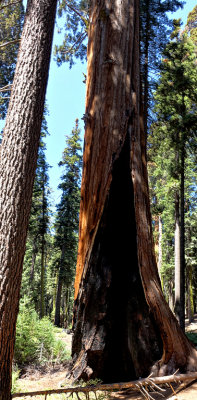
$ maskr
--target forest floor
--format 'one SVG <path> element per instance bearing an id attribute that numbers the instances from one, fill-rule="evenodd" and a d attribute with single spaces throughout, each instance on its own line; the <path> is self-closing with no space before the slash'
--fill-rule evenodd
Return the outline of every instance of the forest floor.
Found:
<path id="1" fill-rule="evenodd" d="M 69 361 L 67 364 L 50 366 L 43 368 L 28 367 L 21 375 L 17 382 L 17 392 L 25 392 L 45 390 L 56 389 L 69 385 L 69 381 L 65 378 L 69 368 Z M 169 399 L 170 400 L 197 400 L 197 381 L 190 384 L 183 384 L 174 386 L 162 392 L 162 396 L 160 393 L 150 393 L 153 400 Z M 101 393 L 97 396 L 99 400 L 143 400 L 144 398 L 139 392 L 132 390 L 125 391 L 108 394 Z M 60 338 L 65 344 L 68 351 L 71 347 L 72 335 L 61 331 Z M 186 332 L 197 333 L 197 315 L 190 325 L 186 320 Z M 47 400 L 62 400 L 68 398 L 67 394 L 62 395 L 55 394 L 47 396 Z M 21 400 L 43 400 L 44 396 L 25 397 Z M 80 395 L 81 400 L 86 398 Z M 92 397 L 92 399 L 96 397 Z"/>

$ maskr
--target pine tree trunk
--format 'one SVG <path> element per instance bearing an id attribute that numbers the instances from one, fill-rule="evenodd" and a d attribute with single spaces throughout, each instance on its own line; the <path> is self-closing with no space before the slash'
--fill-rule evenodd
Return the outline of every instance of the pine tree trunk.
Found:
<path id="1" fill-rule="evenodd" d="M 192 278 L 192 268 L 190 265 L 187 269 L 187 293 L 188 299 L 187 297 L 188 313 L 188 317 L 189 323 L 191 323 L 193 319 L 194 313 L 193 295 Z"/>
<path id="2" fill-rule="evenodd" d="M 177 191 L 175 195 L 175 306 L 174 308 L 175 314 L 180 325 L 181 325 L 181 318 L 180 314 L 181 302 L 181 283 L 180 285 L 181 279 L 181 271 L 180 250 L 180 206 L 179 191 Z"/>
<path id="3" fill-rule="evenodd" d="M 54 283 L 55 281 L 53 288 L 53 304 L 52 315 L 55 320 L 55 312 L 56 298 L 57 294 L 58 280 L 59 273 L 57 271 L 54 278 Z"/>
<path id="4" fill-rule="evenodd" d="M 155 257 L 152 236 L 147 173 L 146 160 L 144 127 L 140 104 L 139 53 L 139 2 L 135 0 L 126 0 L 122 2 L 99 0 L 93 0 L 90 17 L 91 23 L 89 31 L 87 89 L 85 123 L 86 128 L 84 150 L 78 257 L 75 285 L 74 332 L 72 352 L 74 365 L 71 374 L 74 379 L 100 378 L 104 381 L 127 380 L 146 375 L 154 364 L 154 373 L 167 374 L 177 369 L 184 370 L 191 367 L 190 361 L 196 363 L 196 352 L 182 332 L 176 320 L 164 299 L 161 289 Z M 154 362 L 160 358 L 162 351 L 161 339 L 163 346 L 163 356 L 159 363 Z"/>
<path id="5" fill-rule="evenodd" d="M 180 226 L 180 325 L 184 332 L 185 330 L 185 152 L 184 135 L 182 135 L 181 152 L 181 186 L 180 184 L 181 192 L 180 194 L 181 198 L 181 210 L 180 221 L 181 219 Z"/>
<path id="6" fill-rule="evenodd" d="M 40 287 L 40 318 L 43 318 L 45 314 L 45 296 L 44 298 L 45 290 L 45 253 L 45 240 L 44 233 L 42 238 L 41 253 L 41 270 Z"/>
<path id="7" fill-rule="evenodd" d="M 55 311 L 55 317 L 54 322 L 55 326 L 60 327 L 61 323 L 60 318 L 61 300 L 62 288 L 62 284 L 61 271 L 59 271 L 58 280 L 56 296 Z"/>
<path id="8" fill-rule="evenodd" d="M 33 183 L 35 173 L 40 134 L 46 87 L 47 83 L 56 7 L 56 0 L 29 0 L 26 15 L 13 85 L 1 147 L 0 174 L 1 197 L 0 210 L 0 274 L 1 278 L 0 299 L 0 400 L 11 400 L 11 375 L 15 336 L 16 318 L 17 318 L 22 270 L 29 216 L 30 212 Z"/>
<path id="9" fill-rule="evenodd" d="M 30 285 L 31 289 L 33 287 L 33 283 L 34 277 L 35 267 L 37 252 L 37 238 L 34 238 L 33 246 L 32 251 L 32 259 L 30 273 Z"/>
<path id="10" fill-rule="evenodd" d="M 61 300 L 62 292 L 62 284 L 63 286 L 62 276 L 64 272 L 63 261 L 64 263 L 65 249 L 66 251 L 64 243 L 62 247 L 62 248 L 60 265 L 58 277 L 57 289 L 56 296 L 55 311 L 55 315 L 54 324 L 59 327 L 60 327 L 61 323 L 60 318 Z"/>
<path id="11" fill-rule="evenodd" d="M 45 244 L 46 246 L 45 237 L 45 233 L 46 229 L 45 224 L 45 180 L 44 182 L 45 169 L 43 175 L 42 198 L 42 235 L 41 254 L 41 269 L 40 288 L 40 292 L 41 290 L 40 297 L 40 318 L 43 318 L 45 314 L 45 268 Z"/>
<path id="12" fill-rule="evenodd" d="M 160 214 L 159 217 L 159 249 L 158 254 L 159 252 L 158 257 L 158 266 L 159 276 L 161 277 L 162 260 L 162 219 Z"/>

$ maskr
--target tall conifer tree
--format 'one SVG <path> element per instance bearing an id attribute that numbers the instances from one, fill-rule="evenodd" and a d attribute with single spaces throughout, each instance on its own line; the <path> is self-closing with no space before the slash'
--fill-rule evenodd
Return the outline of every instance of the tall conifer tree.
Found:
<path id="1" fill-rule="evenodd" d="M 74 279 L 75 269 L 77 250 L 79 214 L 80 195 L 81 165 L 82 161 L 80 139 L 80 130 L 78 126 L 78 120 L 76 120 L 75 128 L 72 131 L 71 135 L 66 137 L 66 147 L 63 153 L 62 161 L 58 164 L 65 169 L 61 178 L 62 181 L 59 186 L 62 192 L 61 199 L 57 207 L 57 215 L 55 223 L 55 240 L 56 246 L 59 250 L 59 256 L 56 262 L 58 269 L 58 279 L 56 295 L 55 320 L 55 325 L 60 326 L 60 308 L 63 284 L 66 288 L 67 294 L 70 289 Z"/>
<path id="2" fill-rule="evenodd" d="M 17 55 L 19 46 L 19 42 L 22 30 L 23 23 L 24 17 L 24 10 L 22 2 L 12 2 L 8 0 L 4 0 L 0 2 L 0 119 L 5 118 L 6 113 L 9 100 L 11 85 L 13 80 L 16 63 Z"/>
<path id="3" fill-rule="evenodd" d="M 168 167 L 170 180 L 175 179 L 174 184 L 175 220 L 176 229 L 175 232 L 175 257 L 176 261 L 175 284 L 175 309 L 181 325 L 184 330 L 184 322 L 185 308 L 184 304 L 185 272 L 185 225 L 184 221 L 185 211 L 185 162 L 188 145 L 191 149 L 194 143 L 194 138 L 193 133 L 197 125 L 197 72 L 195 48 L 192 42 L 185 33 L 180 33 L 180 21 L 178 20 L 173 23 L 175 28 L 171 37 L 171 41 L 165 49 L 161 69 L 161 77 L 155 96 L 157 116 L 158 120 L 154 125 L 154 130 L 156 137 L 156 141 L 162 143 L 161 138 L 165 139 L 167 146 L 166 150 L 169 156 Z"/>

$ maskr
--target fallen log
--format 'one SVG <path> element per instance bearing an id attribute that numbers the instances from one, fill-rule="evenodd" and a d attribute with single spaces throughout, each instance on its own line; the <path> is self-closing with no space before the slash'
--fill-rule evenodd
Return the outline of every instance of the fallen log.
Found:
<path id="1" fill-rule="evenodd" d="M 127 389 L 134 388 L 139 391 L 141 391 L 140 387 L 151 387 L 157 385 L 159 390 L 159 385 L 171 383 L 178 383 L 186 381 L 192 381 L 197 379 L 197 372 L 194 372 L 186 374 L 175 374 L 167 376 L 159 377 L 151 377 L 151 376 L 137 380 L 129 382 L 125 382 L 108 384 L 103 384 L 91 385 L 82 387 L 75 386 L 77 387 L 68 387 L 60 389 L 44 390 L 31 392 L 21 393 L 16 393 L 12 394 L 12 399 L 17 398 L 30 396 L 29 397 L 40 395 L 46 396 L 53 394 L 59 394 L 68 393 L 75 394 L 81 393 L 88 394 L 92 392 L 96 393 L 98 391 L 111 391 Z"/>

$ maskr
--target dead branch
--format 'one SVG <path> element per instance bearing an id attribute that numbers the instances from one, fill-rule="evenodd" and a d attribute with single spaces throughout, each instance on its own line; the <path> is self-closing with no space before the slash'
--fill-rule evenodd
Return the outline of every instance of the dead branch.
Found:
<path id="1" fill-rule="evenodd" d="M 173 382 L 176 383 L 187 381 L 191 381 L 197 379 L 197 372 L 192 372 L 194 373 L 172 375 L 168 376 L 160 377 L 149 377 L 129 382 L 122 383 L 104 384 L 93 385 L 84 387 L 70 387 L 59 389 L 47 390 L 32 392 L 20 393 L 16 393 L 12 395 L 12 399 L 22 397 L 42 395 L 46 395 L 45 396 L 53 394 L 71 393 L 71 395 L 79 393 L 89 394 L 89 392 L 104 391 L 108 391 L 121 390 L 130 388 L 134 388 L 141 391 L 143 386 L 148 386 L 161 385 Z M 149 397 L 150 399 L 150 394 Z"/>
<path id="2" fill-rule="evenodd" d="M 8 85 L 3 86 L 5 87 L 0 88 L 0 92 L 6 92 L 11 90 L 12 88 L 12 84 L 8 84 Z"/>
<path id="3" fill-rule="evenodd" d="M 73 11 L 75 14 L 79 16 L 84 23 L 85 23 L 85 19 L 82 14 L 81 15 L 79 11 L 78 11 L 66 1 L 65 3 L 69 9 Z"/>
<path id="4" fill-rule="evenodd" d="M 9 41 L 2 44 L 0 44 L 0 49 L 9 45 L 20 42 L 20 39 L 14 39 L 16 40 Z"/>
<path id="5" fill-rule="evenodd" d="M 69 49 L 64 51 L 63 49 L 62 54 L 67 54 L 71 52 L 78 43 L 78 47 L 74 50 L 76 51 L 78 50 L 81 44 L 86 37 L 87 35 L 87 33 L 82 33 L 79 37 Z"/>
<path id="6" fill-rule="evenodd" d="M 19 3 L 22 3 L 22 0 L 18 0 L 18 1 L 11 2 L 7 4 L 0 7 L 0 11 L 3 9 L 13 5 L 15 5 Z"/>

